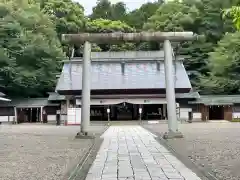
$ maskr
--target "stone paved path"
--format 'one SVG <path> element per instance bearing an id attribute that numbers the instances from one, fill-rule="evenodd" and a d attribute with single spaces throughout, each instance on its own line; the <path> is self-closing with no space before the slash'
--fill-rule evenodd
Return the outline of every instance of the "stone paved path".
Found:
<path id="1" fill-rule="evenodd" d="M 92 166 L 89 171 L 86 180 L 201 180 L 200 178 L 183 164 L 165 148 L 161 145 L 154 139 L 154 135 L 149 132 L 140 126 L 111 126 L 102 136 L 104 139 L 103 143 Z"/>

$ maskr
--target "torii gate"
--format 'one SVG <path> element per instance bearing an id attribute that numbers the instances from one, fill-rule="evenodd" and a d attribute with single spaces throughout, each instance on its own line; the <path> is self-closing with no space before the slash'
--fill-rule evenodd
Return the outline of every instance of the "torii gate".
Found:
<path id="1" fill-rule="evenodd" d="M 91 43 L 111 44 L 125 42 L 131 42 L 135 43 L 140 42 L 164 42 L 164 51 L 165 55 L 164 59 L 165 63 L 165 73 L 166 95 L 167 102 L 168 124 L 168 132 L 165 133 L 164 138 L 172 138 L 183 137 L 182 133 L 178 129 L 178 125 L 176 111 L 175 86 L 174 88 L 174 75 L 172 49 L 171 41 L 173 42 L 190 41 L 195 40 L 199 37 L 192 32 L 152 32 L 130 33 L 124 33 L 119 32 L 115 33 L 98 33 L 64 34 L 62 36 L 62 41 L 72 44 L 84 44 L 83 64 L 82 79 L 82 100 L 81 119 L 82 119 L 80 131 L 81 136 L 88 136 L 88 129 L 90 122 L 90 95 L 91 87 L 90 89 L 91 61 Z"/>

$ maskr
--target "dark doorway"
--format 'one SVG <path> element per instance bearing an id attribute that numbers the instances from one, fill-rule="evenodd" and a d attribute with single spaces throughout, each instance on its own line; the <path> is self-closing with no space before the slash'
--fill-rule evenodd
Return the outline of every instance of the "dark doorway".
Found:
<path id="1" fill-rule="evenodd" d="M 116 118 L 116 120 L 133 120 L 134 113 L 134 109 L 133 104 L 126 103 L 122 103 L 120 104 L 115 106 Z"/>
<path id="2" fill-rule="evenodd" d="M 38 122 L 39 118 L 38 117 L 38 109 L 36 108 L 31 108 L 33 109 L 29 111 L 33 111 L 29 113 L 31 113 L 30 119 L 31 117 L 30 122 Z"/>
<path id="3" fill-rule="evenodd" d="M 223 120 L 224 118 L 224 107 L 222 106 L 210 106 L 209 109 L 209 120 Z"/>
<path id="4" fill-rule="evenodd" d="M 146 120 L 162 120 L 166 118 L 165 116 L 164 118 L 164 114 L 166 114 L 166 112 L 164 113 L 163 105 L 161 104 L 150 104 L 146 105 L 143 105 L 143 118 Z"/>
<path id="5" fill-rule="evenodd" d="M 40 122 L 40 108 L 22 108 L 17 110 L 18 112 L 18 122 L 21 123 L 33 123 Z"/>
<path id="6" fill-rule="evenodd" d="M 100 106 L 94 105 L 95 106 L 91 106 L 90 111 L 90 120 L 93 121 L 107 121 L 107 113 L 106 111 L 105 113 L 106 109 L 104 106 Z"/>

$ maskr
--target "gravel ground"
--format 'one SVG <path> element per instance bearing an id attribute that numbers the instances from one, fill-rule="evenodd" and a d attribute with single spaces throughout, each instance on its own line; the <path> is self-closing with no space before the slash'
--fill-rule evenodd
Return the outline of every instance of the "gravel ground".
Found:
<path id="1" fill-rule="evenodd" d="M 204 123 L 180 124 L 180 130 L 184 135 L 184 139 L 167 140 L 167 144 L 169 145 L 179 154 L 188 158 L 194 162 L 199 168 L 205 171 L 209 172 L 213 175 L 219 180 L 240 180 L 240 173 L 239 169 L 240 165 L 240 123 L 218 123 Z M 154 133 L 162 136 L 167 129 L 167 124 L 155 124 L 153 125 L 143 125 Z"/>
<path id="2" fill-rule="evenodd" d="M 76 139 L 74 138 L 80 127 L 51 126 L 47 125 L 30 125 L 26 124 L 24 125 L 0 125 L 0 180 L 60 180 L 68 173 L 72 170 L 73 163 L 80 159 L 91 146 L 93 144 L 93 140 L 85 139 Z M 105 127 L 100 125 L 90 127 L 90 132 L 95 133 L 98 137 L 105 129 Z"/>

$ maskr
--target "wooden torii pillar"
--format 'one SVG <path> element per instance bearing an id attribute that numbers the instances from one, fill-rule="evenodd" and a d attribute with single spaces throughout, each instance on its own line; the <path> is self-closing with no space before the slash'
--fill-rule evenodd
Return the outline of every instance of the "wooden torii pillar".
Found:
<path id="1" fill-rule="evenodd" d="M 174 88 L 174 77 L 173 58 L 171 42 L 190 41 L 195 40 L 199 37 L 192 32 L 152 32 L 130 33 L 124 33 L 119 32 L 115 33 L 96 33 L 66 34 L 62 34 L 62 41 L 66 42 L 70 44 L 84 44 L 83 66 L 82 77 L 82 102 L 81 117 L 82 121 L 81 125 L 80 134 L 82 136 L 88 136 L 88 129 L 90 122 L 90 92 L 91 58 L 91 43 L 112 44 L 122 43 L 129 42 L 135 43 L 144 42 L 164 42 L 165 64 L 165 75 L 166 95 L 167 101 L 168 123 L 168 132 L 165 133 L 164 138 L 172 138 L 183 137 L 182 133 L 179 131 L 178 126 L 176 111 L 175 86 Z"/>

